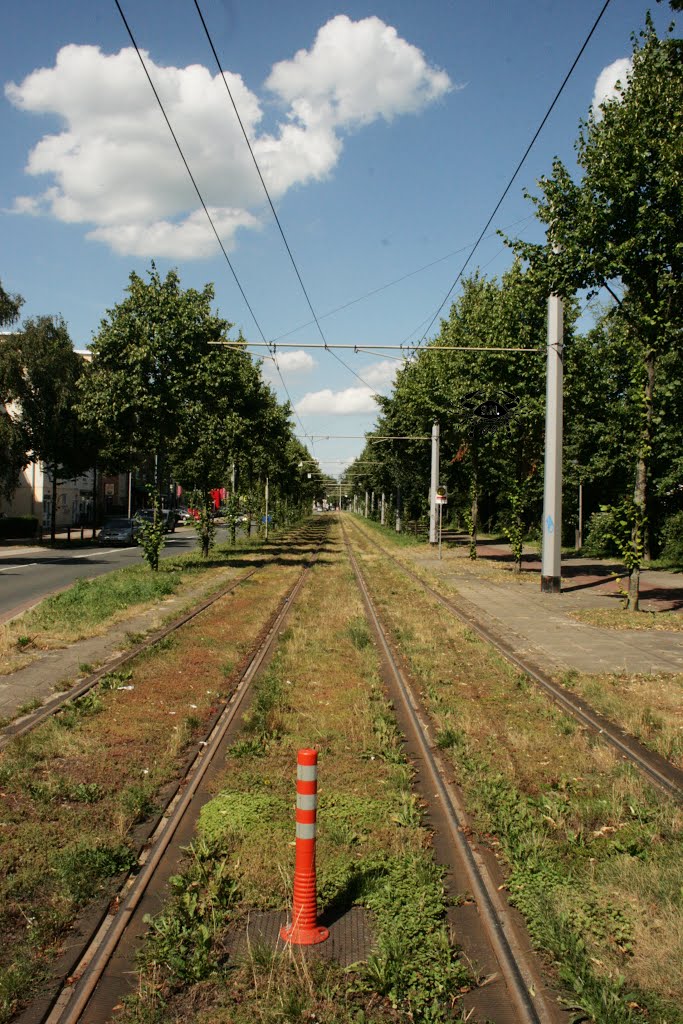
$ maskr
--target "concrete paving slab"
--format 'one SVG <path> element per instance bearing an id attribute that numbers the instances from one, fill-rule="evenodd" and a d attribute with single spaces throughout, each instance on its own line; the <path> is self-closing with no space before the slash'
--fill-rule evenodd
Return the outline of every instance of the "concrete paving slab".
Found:
<path id="1" fill-rule="evenodd" d="M 511 647 L 513 651 L 556 673 L 571 670 L 587 673 L 683 673 L 683 632 L 656 630 L 612 630 L 577 622 L 569 613 L 581 608 L 614 608 L 618 594 L 614 576 L 619 567 L 614 562 L 588 563 L 582 560 L 572 560 L 573 574 L 568 588 L 559 594 L 541 594 L 539 577 L 526 572 L 521 580 L 495 580 L 477 577 L 474 570 L 459 556 L 447 552 L 441 561 L 423 549 L 410 555 L 424 570 L 440 578 L 474 609 L 478 618 Z M 683 576 L 671 573 L 647 572 L 645 592 L 658 592 L 653 600 L 660 611 L 672 606 L 671 595 L 683 594 Z M 491 554 L 505 555 L 504 546 L 491 547 Z M 534 571 L 531 556 L 524 569 Z M 565 562 L 561 569 L 565 580 Z"/>

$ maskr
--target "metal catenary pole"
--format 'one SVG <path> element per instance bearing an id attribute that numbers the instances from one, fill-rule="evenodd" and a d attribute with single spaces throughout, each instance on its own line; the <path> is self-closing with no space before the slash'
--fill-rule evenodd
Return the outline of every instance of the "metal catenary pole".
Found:
<path id="1" fill-rule="evenodd" d="M 546 415 L 544 474 L 544 502 L 543 506 L 541 588 L 543 593 L 559 593 L 561 589 L 562 488 L 563 402 L 563 304 L 559 295 L 551 295 L 548 300 Z"/>
<path id="2" fill-rule="evenodd" d="M 269 519 L 269 479 L 270 478 L 266 477 L 265 484 L 265 540 L 268 541 Z"/>
<path id="3" fill-rule="evenodd" d="M 430 525 L 429 538 L 430 544 L 437 544 L 437 538 L 436 490 L 439 482 L 439 444 L 440 432 L 439 423 L 435 421 L 432 428 L 431 447 L 431 474 L 429 498 L 430 514 Z"/>

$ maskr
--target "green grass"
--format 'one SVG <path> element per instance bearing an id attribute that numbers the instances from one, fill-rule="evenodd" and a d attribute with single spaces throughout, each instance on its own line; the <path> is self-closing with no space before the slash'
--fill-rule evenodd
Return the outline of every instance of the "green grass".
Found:
<path id="1" fill-rule="evenodd" d="M 401 534 L 396 532 L 393 524 L 383 526 L 377 521 L 357 515 L 356 518 L 362 520 L 363 524 L 372 530 L 383 535 L 390 535 L 393 541 L 397 546 L 409 547 L 422 546 L 427 543 L 427 538 L 423 536 L 416 536 L 408 531 L 407 525 L 404 520 Z"/>
<path id="2" fill-rule="evenodd" d="M 27 616 L 26 626 L 41 631 L 81 628 L 98 625 L 130 606 L 160 599 L 173 593 L 180 584 L 181 576 L 177 571 L 161 571 L 152 574 L 145 566 L 136 566 L 113 572 L 89 581 L 80 580 L 67 590 L 46 599 L 32 612 Z"/>

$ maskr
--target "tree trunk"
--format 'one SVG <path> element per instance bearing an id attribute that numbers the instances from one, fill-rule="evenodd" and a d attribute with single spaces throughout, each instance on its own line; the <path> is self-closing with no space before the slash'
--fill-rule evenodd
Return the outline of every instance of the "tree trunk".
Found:
<path id="1" fill-rule="evenodd" d="M 472 528 L 470 540 L 470 558 L 474 560 L 477 556 L 478 509 L 478 463 L 476 441 L 472 442 L 472 467 L 473 471 L 472 486 L 472 495 L 471 514 Z"/>
<path id="2" fill-rule="evenodd" d="M 95 540 L 97 520 L 97 460 L 95 459 L 93 467 L 93 480 L 92 503 L 92 535 L 94 541 Z"/>
<path id="3" fill-rule="evenodd" d="M 57 492 L 57 468 L 56 464 L 52 464 L 52 492 L 51 515 L 50 531 L 51 539 L 51 544 L 55 544 L 56 534 L 56 514 Z"/>
<path id="4" fill-rule="evenodd" d="M 637 561 L 630 574 L 627 604 L 628 611 L 639 611 L 640 559 L 638 552 L 642 552 L 644 540 L 643 534 L 646 527 L 648 469 L 652 443 L 653 400 L 655 381 L 655 353 L 651 349 L 647 354 L 645 360 L 646 380 L 644 392 L 644 415 L 637 464 L 633 499 L 639 514 L 638 519 L 634 524 L 632 534 L 632 542 Z"/>

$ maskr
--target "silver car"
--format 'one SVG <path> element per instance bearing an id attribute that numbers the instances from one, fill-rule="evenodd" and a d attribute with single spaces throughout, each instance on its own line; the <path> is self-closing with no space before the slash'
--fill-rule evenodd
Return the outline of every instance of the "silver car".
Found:
<path id="1" fill-rule="evenodd" d="M 113 517 L 111 518 L 106 518 L 98 536 L 98 542 L 102 544 L 134 544 L 137 532 L 137 525 L 133 519 L 121 517 Z"/>

